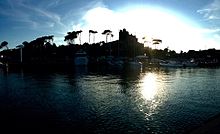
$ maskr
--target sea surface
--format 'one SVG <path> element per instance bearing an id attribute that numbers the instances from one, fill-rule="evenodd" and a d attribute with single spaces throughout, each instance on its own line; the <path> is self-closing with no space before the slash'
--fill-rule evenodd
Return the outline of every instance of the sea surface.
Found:
<path id="1" fill-rule="evenodd" d="M 35 132 L 42 133 L 99 133 L 176 133 L 180 134 L 188 132 L 210 118 L 220 113 L 220 68 L 151 68 L 136 69 L 132 68 L 116 69 L 111 69 L 103 67 L 78 67 L 59 70 L 47 69 L 39 69 L 27 70 L 21 69 L 4 71 L 0 69 L 0 108 L 1 128 L 8 130 L 5 132 L 31 133 Z"/>

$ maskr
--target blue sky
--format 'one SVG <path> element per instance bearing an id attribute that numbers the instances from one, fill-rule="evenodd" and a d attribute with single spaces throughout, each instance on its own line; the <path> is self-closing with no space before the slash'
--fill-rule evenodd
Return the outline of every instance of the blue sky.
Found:
<path id="1" fill-rule="evenodd" d="M 196 49 L 194 50 L 213 48 L 220 49 L 220 0 L 157 0 L 99 0 L 0 0 L 0 42 L 6 40 L 9 44 L 9 48 L 13 48 L 17 45 L 19 45 L 24 41 L 31 41 L 38 37 L 46 35 L 55 35 L 54 41 L 57 45 L 62 44 L 67 44 L 63 41 L 65 34 L 69 31 L 78 30 L 82 30 L 82 42 L 88 42 L 88 30 L 91 29 L 96 30 L 99 32 L 96 36 L 96 42 L 98 41 L 105 40 L 103 35 L 101 35 L 102 30 L 109 29 L 113 31 L 114 37 L 109 40 L 114 40 L 118 39 L 118 30 L 124 28 L 139 38 L 139 42 L 142 42 L 142 37 L 155 38 L 160 38 L 164 41 L 158 48 L 163 48 L 168 47 L 177 51 L 183 50 Z"/>

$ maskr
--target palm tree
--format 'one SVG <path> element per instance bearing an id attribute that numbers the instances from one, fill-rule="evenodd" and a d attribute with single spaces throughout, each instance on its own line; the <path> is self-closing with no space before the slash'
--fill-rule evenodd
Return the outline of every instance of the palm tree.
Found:
<path id="1" fill-rule="evenodd" d="M 91 32 L 93 35 L 93 43 L 95 43 L 95 34 L 98 33 L 97 31 L 89 30 L 89 42 L 90 44 L 90 40 Z"/>
<path id="2" fill-rule="evenodd" d="M 162 40 L 160 39 L 153 39 L 152 42 L 153 40 L 153 45 L 155 45 L 155 49 L 156 49 L 156 45 L 163 43 L 162 42 Z"/>
<path id="3" fill-rule="evenodd" d="M 45 44 L 48 42 L 51 44 L 53 44 L 53 37 L 55 36 L 52 35 L 50 36 L 44 36 L 44 40 Z"/>
<path id="4" fill-rule="evenodd" d="M 107 40 L 109 35 L 111 35 L 112 31 L 110 30 L 104 30 L 102 34 L 104 35 L 105 33 L 106 37 L 106 43 L 109 41 Z M 110 57 L 111 55 L 111 42 L 109 45 L 110 49 L 109 47 L 110 50 L 109 51 Z"/>
<path id="5" fill-rule="evenodd" d="M 70 44 L 74 44 L 74 40 L 78 37 L 79 34 L 80 36 L 79 40 L 81 45 L 81 34 L 82 30 L 78 31 L 67 32 L 67 34 L 64 38 L 64 41 L 67 41 L 69 45 Z"/>
<path id="6" fill-rule="evenodd" d="M 15 47 L 20 49 L 20 62 L 22 63 L 23 62 L 23 58 L 22 49 L 24 46 L 24 45 L 19 45 Z M 21 43 L 23 44 L 25 42 Z"/>
<path id="7" fill-rule="evenodd" d="M 1 49 L 4 47 L 6 47 L 8 50 L 8 45 L 7 47 L 8 43 L 7 41 L 3 41 L 0 46 L 0 50 Z"/>
<path id="8" fill-rule="evenodd" d="M 8 45 L 7 47 L 8 43 L 7 41 L 3 41 L 0 46 L 0 50 L 1 49 L 5 47 L 7 48 L 8 51 Z M 8 61 L 7 60 L 5 64 L 7 68 L 8 65 Z M 3 55 L 2 54 L 2 56 L 3 56 Z"/>
<path id="9" fill-rule="evenodd" d="M 67 32 L 67 34 L 64 38 L 64 41 L 67 41 L 68 44 L 72 43 L 71 42 L 70 35 L 71 37 L 71 32 Z"/>
<path id="10" fill-rule="evenodd" d="M 68 44 L 74 44 L 74 40 L 77 38 L 77 32 L 75 31 L 71 32 L 67 32 L 67 34 L 64 38 L 64 41 L 67 41 Z"/>
<path id="11" fill-rule="evenodd" d="M 112 34 L 110 34 L 110 38 L 111 36 L 110 41 L 112 41 L 112 38 L 115 36 Z"/>
<path id="12" fill-rule="evenodd" d="M 29 43 L 26 41 L 25 41 L 21 44 L 25 47 L 27 47 Z"/>
<path id="13" fill-rule="evenodd" d="M 76 31 L 76 34 L 77 38 L 79 34 L 80 37 L 79 38 L 80 46 L 81 44 L 81 36 L 82 30 L 78 31 Z"/>
<path id="14" fill-rule="evenodd" d="M 107 42 L 108 35 L 111 35 L 112 31 L 110 30 L 104 30 L 102 34 L 105 35 L 106 35 L 106 44 Z"/>

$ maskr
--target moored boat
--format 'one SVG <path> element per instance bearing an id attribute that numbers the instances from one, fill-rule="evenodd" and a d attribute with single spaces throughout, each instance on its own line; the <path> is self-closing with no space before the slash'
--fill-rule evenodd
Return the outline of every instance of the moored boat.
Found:
<path id="1" fill-rule="evenodd" d="M 87 53 L 84 51 L 79 51 L 75 53 L 74 61 L 74 65 L 85 65 L 83 66 L 88 65 L 88 60 Z"/>
<path id="2" fill-rule="evenodd" d="M 194 62 L 184 62 L 183 65 L 183 67 L 198 67 L 198 63 Z"/>
<path id="3" fill-rule="evenodd" d="M 181 62 L 173 61 L 161 61 L 159 64 L 160 66 L 165 67 L 184 67 L 182 63 Z"/>
<path id="4" fill-rule="evenodd" d="M 187 60 L 183 62 L 182 61 L 183 67 L 198 67 L 198 62 L 197 62 L 193 59 L 189 60 Z"/>
<path id="5" fill-rule="evenodd" d="M 142 63 L 140 62 L 135 58 L 132 60 L 128 61 L 128 63 L 129 67 L 139 69 L 143 68 L 142 67 Z"/>
<path id="6" fill-rule="evenodd" d="M 7 65 L 1 62 L 0 63 L 0 68 L 5 68 L 6 66 Z"/>

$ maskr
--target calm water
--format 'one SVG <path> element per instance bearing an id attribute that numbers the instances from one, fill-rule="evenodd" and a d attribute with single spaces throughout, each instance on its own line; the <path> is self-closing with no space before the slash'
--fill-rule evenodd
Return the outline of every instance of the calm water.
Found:
<path id="1" fill-rule="evenodd" d="M 80 133 L 173 133 L 183 133 L 193 128 L 211 117 L 220 113 L 220 69 L 206 69 L 202 68 L 190 69 L 149 69 L 137 70 L 127 69 L 118 71 L 105 69 L 77 68 L 71 70 L 51 71 L 47 70 L 39 71 L 27 71 L 23 70 L 4 72 L 0 69 L 0 97 L 1 121 L 2 127 L 10 127 L 9 131 L 12 130 L 20 132 L 26 132 L 31 133 L 36 131 L 43 132 Z"/>

